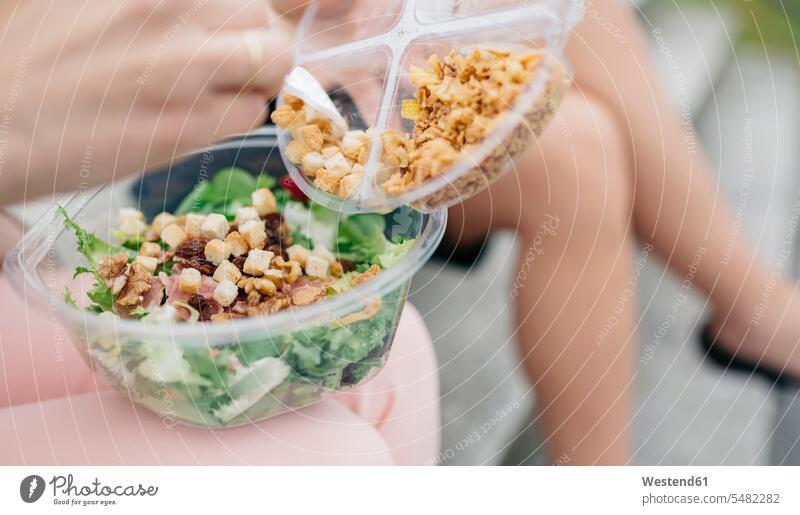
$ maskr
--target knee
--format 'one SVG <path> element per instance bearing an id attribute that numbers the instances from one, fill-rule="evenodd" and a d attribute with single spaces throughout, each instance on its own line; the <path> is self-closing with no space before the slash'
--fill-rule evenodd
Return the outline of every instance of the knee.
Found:
<path id="1" fill-rule="evenodd" d="M 546 192 L 546 195 L 539 194 L 544 212 L 537 213 L 534 227 L 538 227 L 548 215 L 557 217 L 560 223 L 568 224 L 570 232 L 583 231 L 601 232 L 600 236 L 609 241 L 615 241 L 625 236 L 629 230 L 633 192 L 633 181 L 624 131 L 611 110 L 601 103 L 575 93 L 567 96 L 555 119 L 540 139 L 538 147 L 546 174 L 525 174 L 527 180 L 522 180 L 522 188 L 531 191 Z"/>

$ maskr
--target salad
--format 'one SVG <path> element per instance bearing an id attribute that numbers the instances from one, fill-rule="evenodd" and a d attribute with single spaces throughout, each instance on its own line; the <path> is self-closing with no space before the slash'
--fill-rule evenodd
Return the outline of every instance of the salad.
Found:
<path id="1" fill-rule="evenodd" d="M 66 227 L 75 234 L 77 249 L 86 261 L 75 270 L 75 277 L 88 276 L 92 286 L 78 299 L 69 288 L 63 293 L 66 302 L 112 320 L 125 319 L 148 325 L 230 324 L 235 337 L 235 320 L 263 316 L 322 302 L 370 280 L 398 261 L 415 244 L 415 239 L 386 238 L 384 216 L 373 214 L 344 216 L 310 203 L 287 177 L 278 183 L 270 176 L 255 177 L 240 168 L 228 168 L 196 187 L 173 213 L 160 213 L 148 222 L 143 213 L 131 208 L 120 209 L 111 241 L 105 241 L 81 227 L 62 210 Z M 270 334 L 222 345 L 177 346 L 169 340 L 125 341 L 113 334 L 88 338 L 88 355 L 119 389 L 126 389 L 136 400 L 163 415 L 190 423 L 224 427 L 270 416 L 317 401 L 326 390 L 340 390 L 359 383 L 384 362 L 406 294 L 406 285 L 369 300 L 335 321 L 280 334 Z"/>

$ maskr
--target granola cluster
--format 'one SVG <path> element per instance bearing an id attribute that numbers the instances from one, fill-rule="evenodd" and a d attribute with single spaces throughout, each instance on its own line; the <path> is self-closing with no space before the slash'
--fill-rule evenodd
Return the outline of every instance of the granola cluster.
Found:
<path id="1" fill-rule="evenodd" d="M 319 116 L 299 98 L 288 94 L 284 96 L 285 103 L 274 111 L 270 117 L 277 126 L 289 131 L 292 138 L 286 149 L 286 156 L 294 164 L 298 166 L 306 176 L 312 179 L 317 187 L 326 192 L 342 197 L 350 197 L 355 193 L 364 175 L 364 166 L 367 160 L 369 151 L 369 131 L 352 130 L 340 135 L 329 120 Z"/>
<path id="2" fill-rule="evenodd" d="M 316 244 L 312 250 L 293 241 L 290 229 L 277 209 L 276 200 L 271 190 L 264 188 L 252 193 L 253 205 L 239 208 L 233 221 L 220 214 L 190 214 L 177 217 L 165 212 L 157 215 L 149 226 L 141 212 L 127 208 L 120 211 L 117 223 L 122 235 L 136 234 L 140 245 L 134 260 L 122 252 L 105 257 L 98 266 L 98 272 L 114 297 L 115 311 L 121 316 L 132 317 L 162 305 L 171 305 L 177 309 L 179 318 L 189 319 L 194 310 L 197 320 L 216 322 L 265 314 L 320 301 L 327 297 L 330 284 L 345 273 L 353 271 L 353 264 L 345 260 L 338 260 L 331 250 Z M 352 277 L 353 285 L 368 280 L 381 271 L 378 266 Z"/>
<path id="3" fill-rule="evenodd" d="M 480 143 L 491 132 L 500 118 L 514 103 L 527 86 L 532 74 L 550 58 L 538 50 L 520 53 L 490 49 L 475 49 L 466 55 L 452 52 L 443 59 L 433 54 L 427 61 L 427 68 L 410 67 L 411 82 L 418 88 L 414 100 L 404 101 L 402 115 L 416 123 L 410 137 L 387 131 L 382 134 L 384 167 L 395 170 L 382 185 L 386 193 L 392 195 L 402 194 L 432 178 L 440 175 L 459 159 L 461 153 Z M 558 102 L 552 102 L 553 86 L 559 94 L 565 85 L 565 76 L 557 73 L 546 89 L 546 99 L 537 103 L 526 117 L 529 125 L 525 124 L 479 166 L 457 179 L 458 184 L 421 201 L 427 209 L 442 207 L 456 198 L 465 198 L 478 192 L 504 171 L 507 164 L 528 143 L 531 136 L 538 134 L 549 119 Z"/>

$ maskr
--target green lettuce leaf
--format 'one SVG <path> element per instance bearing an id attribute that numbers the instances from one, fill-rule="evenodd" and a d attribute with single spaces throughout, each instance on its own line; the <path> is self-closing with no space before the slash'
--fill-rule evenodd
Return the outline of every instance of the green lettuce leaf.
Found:
<path id="1" fill-rule="evenodd" d="M 134 251 L 110 244 L 96 237 L 94 233 L 90 233 L 81 227 L 70 218 L 63 207 L 59 206 L 58 210 L 65 220 L 65 226 L 76 234 L 77 250 L 89 261 L 90 267 L 81 266 L 77 267 L 73 277 L 86 273 L 92 274 L 94 278 L 93 288 L 86 295 L 93 302 L 87 309 L 98 312 L 113 311 L 114 299 L 112 292 L 98 272 L 99 263 L 107 256 L 121 252 L 125 252 L 131 257 L 135 255 Z"/>
<path id="2" fill-rule="evenodd" d="M 240 207 L 252 205 L 251 194 L 257 189 L 274 187 L 276 181 L 270 175 L 255 177 L 241 168 L 231 167 L 217 172 L 211 180 L 200 183 L 186 196 L 175 211 L 175 215 L 182 215 L 190 213 L 208 214 L 213 213 L 220 213 L 232 220 Z"/>

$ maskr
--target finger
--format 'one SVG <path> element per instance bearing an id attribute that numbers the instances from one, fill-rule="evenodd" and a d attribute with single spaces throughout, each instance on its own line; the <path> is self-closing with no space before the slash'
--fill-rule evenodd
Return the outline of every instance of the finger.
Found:
<path id="1" fill-rule="evenodd" d="M 272 0 L 271 3 L 277 13 L 292 21 L 296 22 L 313 2 L 306 0 Z M 351 9 L 355 0 L 318 0 L 318 9 L 317 14 L 322 17 L 333 17 L 341 14 Z"/>
<path id="2" fill-rule="evenodd" d="M 265 123 L 266 117 L 267 103 L 262 96 L 252 93 L 220 96 L 210 110 L 210 118 L 215 121 L 209 125 L 212 130 L 211 137 L 214 141 L 249 132 Z"/>
<path id="3" fill-rule="evenodd" d="M 249 93 L 218 95 L 198 101 L 197 105 L 187 112 L 168 112 L 160 119 L 156 133 L 156 142 L 167 141 L 175 145 L 178 155 L 233 136 L 246 133 L 262 125 L 266 118 L 266 103 L 260 95 Z"/>
<path id="4" fill-rule="evenodd" d="M 215 30 L 221 29 L 225 30 L 250 28 L 254 29 L 266 27 L 276 15 L 264 0 L 218 0 L 203 4 L 202 11 L 202 20 L 204 25 Z"/>
<path id="5" fill-rule="evenodd" d="M 292 59 L 291 48 L 291 36 L 284 23 L 274 22 L 269 29 L 250 32 L 238 31 L 225 33 L 215 37 L 209 44 L 211 57 L 217 64 L 210 85 L 218 90 L 233 92 L 245 91 L 258 93 L 266 97 L 272 97 L 278 92 L 285 76 L 289 71 Z"/>

